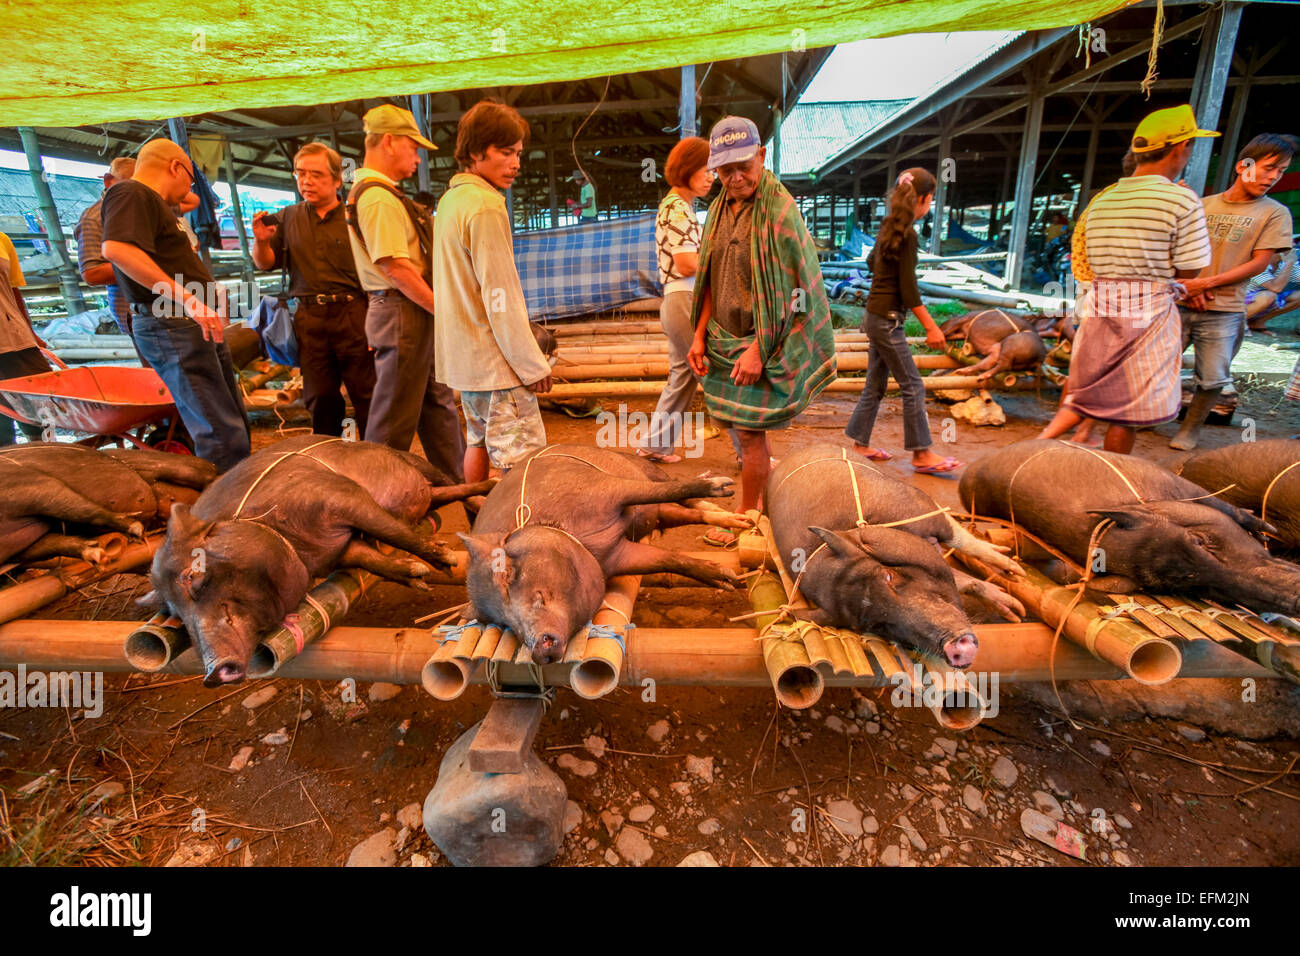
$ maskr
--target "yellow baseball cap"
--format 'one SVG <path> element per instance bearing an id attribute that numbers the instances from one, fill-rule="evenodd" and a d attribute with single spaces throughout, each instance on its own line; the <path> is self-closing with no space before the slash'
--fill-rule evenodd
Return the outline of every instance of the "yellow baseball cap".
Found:
<path id="1" fill-rule="evenodd" d="M 1140 122 L 1132 139 L 1131 148 L 1135 154 L 1147 153 L 1194 138 L 1205 137 L 1218 137 L 1221 133 L 1199 129 L 1192 107 L 1188 104 L 1152 112 Z"/>
<path id="2" fill-rule="evenodd" d="M 412 113 L 408 110 L 389 104 L 373 107 L 363 117 L 364 130 L 366 134 L 391 134 L 409 137 L 422 147 L 433 150 L 437 149 L 436 145 L 421 135 Z"/>

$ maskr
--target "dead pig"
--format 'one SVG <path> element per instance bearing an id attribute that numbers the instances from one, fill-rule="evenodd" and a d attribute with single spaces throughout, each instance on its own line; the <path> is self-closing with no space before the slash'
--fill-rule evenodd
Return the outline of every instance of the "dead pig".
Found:
<path id="1" fill-rule="evenodd" d="M 1099 548 L 1106 564 L 1089 585 L 1100 591 L 1127 592 L 1139 589 L 1201 592 L 1228 603 L 1293 615 L 1300 607 L 1300 567 L 1270 556 L 1252 533 L 1270 528 L 1244 509 L 1210 496 L 1202 488 L 1148 460 L 1088 448 L 1071 442 L 1032 440 L 1009 445 L 968 468 L 958 487 L 962 503 L 977 514 L 1008 519 L 1062 551 L 1081 566 L 1095 564 L 1089 548 Z M 1113 522 L 1094 539 L 1093 531 L 1105 518 Z"/>
<path id="2" fill-rule="evenodd" d="M 680 503 L 690 499 L 731 495 L 733 482 L 728 476 L 675 480 L 653 463 L 612 450 L 576 445 L 554 445 L 541 450 L 514 467 L 487 496 L 470 534 L 459 534 L 470 554 L 466 583 L 474 619 L 509 626 L 531 651 L 534 662 L 545 665 L 562 659 L 570 638 L 591 620 L 603 600 L 608 577 L 671 571 L 727 590 L 735 587 L 735 574 L 723 567 L 633 540 L 658 527 L 703 521 L 703 513 Z"/>
<path id="3" fill-rule="evenodd" d="M 431 538 L 433 526 L 423 520 L 432 509 L 490 489 L 492 482 L 456 486 L 424 459 L 380 445 L 310 436 L 292 438 L 255 453 L 215 481 L 191 508 L 179 503 L 173 509 L 166 539 L 155 556 L 150 576 L 156 595 L 171 613 L 181 618 L 203 657 L 207 686 L 242 680 L 256 642 L 300 604 L 312 581 L 339 567 L 359 567 L 402 583 L 418 583 L 429 571 L 425 563 L 444 569 L 451 565 L 446 550 Z M 402 549 L 416 558 L 383 554 L 361 536 Z"/>
<path id="4" fill-rule="evenodd" d="M 1278 537 L 1291 548 L 1300 547 L 1300 441 L 1281 439 L 1235 443 L 1218 449 L 1193 452 L 1171 467 L 1174 472 L 1230 503 L 1248 509 L 1276 526 Z"/>
<path id="5" fill-rule="evenodd" d="M 1027 319 L 1012 316 L 998 309 L 988 309 L 973 316 L 965 329 L 966 344 L 963 349 L 964 353 L 983 357 L 977 364 L 953 371 L 959 375 L 976 375 L 981 382 L 1006 371 L 1032 370 L 1038 367 L 1046 355 L 1046 348 L 1038 333 Z"/>
<path id="6" fill-rule="evenodd" d="M 764 498 L 777 547 L 787 568 L 798 575 L 798 589 L 816 608 L 798 616 L 825 625 L 874 634 L 919 650 L 958 668 L 971 666 L 979 643 L 959 598 L 959 590 L 973 595 L 1010 620 L 1019 620 L 1025 608 L 998 588 L 947 566 L 940 548 L 955 548 L 1014 574 L 1020 569 L 997 547 L 975 537 L 940 509 L 926 493 L 837 446 L 823 443 L 784 457 L 768 479 Z"/>

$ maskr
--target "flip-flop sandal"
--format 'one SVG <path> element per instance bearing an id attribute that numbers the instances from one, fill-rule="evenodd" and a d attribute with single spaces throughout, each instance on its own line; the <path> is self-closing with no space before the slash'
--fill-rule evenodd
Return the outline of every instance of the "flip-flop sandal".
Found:
<path id="1" fill-rule="evenodd" d="M 932 474 L 937 475 L 950 473 L 964 466 L 965 463 L 954 458 L 950 457 L 946 457 L 943 461 L 935 465 L 923 466 L 913 466 L 914 473 L 919 474 Z"/>
<path id="2" fill-rule="evenodd" d="M 890 453 L 882 449 L 878 449 L 872 454 L 859 453 L 865 458 L 872 461 L 887 461 L 892 460 L 894 456 Z"/>
<path id="3" fill-rule="evenodd" d="M 636 453 L 638 457 L 645 458 L 652 462 L 669 464 L 681 462 L 683 460 L 681 456 L 674 454 L 653 453 L 643 449 L 637 449 Z"/>
<path id="4" fill-rule="evenodd" d="M 729 548 L 736 544 L 738 540 L 739 532 L 713 525 L 702 537 L 705 544 L 720 548 Z"/>

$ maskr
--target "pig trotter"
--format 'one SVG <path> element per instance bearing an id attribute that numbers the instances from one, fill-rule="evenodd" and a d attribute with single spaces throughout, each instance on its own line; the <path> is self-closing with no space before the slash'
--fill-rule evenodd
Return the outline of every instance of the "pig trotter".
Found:
<path id="1" fill-rule="evenodd" d="M 1018 600 L 992 583 L 978 579 L 954 568 L 953 573 L 959 592 L 972 596 L 1006 620 L 1017 623 L 1023 620 L 1026 610 Z"/>
<path id="2" fill-rule="evenodd" d="M 675 573 L 724 590 L 736 590 L 741 581 L 734 571 L 719 565 L 642 543 L 623 541 L 610 557 L 606 571 L 608 576 L 628 574 Z"/>
<path id="3" fill-rule="evenodd" d="M 348 545 L 339 562 L 340 566 L 357 567 L 398 583 L 416 587 L 427 587 L 421 579 L 430 573 L 430 567 L 422 561 L 415 559 L 383 554 L 368 543 L 354 539 Z"/>

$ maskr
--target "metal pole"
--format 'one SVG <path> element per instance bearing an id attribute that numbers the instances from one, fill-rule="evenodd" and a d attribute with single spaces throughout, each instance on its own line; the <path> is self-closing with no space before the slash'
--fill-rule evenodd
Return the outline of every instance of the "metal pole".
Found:
<path id="1" fill-rule="evenodd" d="M 429 110 L 429 94 L 414 94 L 409 97 L 409 104 L 420 132 L 426 139 L 431 139 L 431 132 L 428 120 Z M 430 191 L 431 185 L 428 151 L 421 148 L 418 152 L 419 162 L 417 173 L 418 187 L 420 191 Z"/>
<path id="2" fill-rule="evenodd" d="M 945 173 L 945 160 L 950 157 L 952 123 L 944 120 L 940 137 L 936 192 L 933 203 L 934 219 L 928 251 L 935 255 L 941 254 L 942 233 L 947 220 L 944 208 L 947 197 L 947 185 Z"/>
<path id="3" fill-rule="evenodd" d="M 558 203 L 555 163 L 555 145 L 548 146 L 547 155 L 548 190 L 549 197 L 550 219 L 551 228 L 557 228 L 559 224 Z"/>
<path id="4" fill-rule="evenodd" d="M 1198 99 L 1194 103 L 1198 125 L 1204 129 L 1215 129 L 1218 124 L 1224 94 L 1241 18 L 1243 3 L 1237 2 L 1227 4 L 1213 12 L 1210 24 L 1217 27 L 1213 34 L 1213 53 L 1205 76 L 1197 78 Z M 1191 159 L 1184 177 L 1189 188 L 1199 194 L 1204 191 L 1213 144 L 1213 139 L 1199 138 L 1194 141 Z"/>
<path id="5" fill-rule="evenodd" d="M 1096 155 L 1099 143 L 1100 125 L 1100 112 L 1095 117 L 1091 127 L 1084 167 L 1080 183 L 1080 189 L 1078 201 L 1075 211 L 1076 218 L 1087 204 L 1095 172 Z"/>
<path id="6" fill-rule="evenodd" d="M 774 107 L 774 128 L 772 142 L 773 149 L 772 164 L 772 170 L 780 182 L 781 176 L 781 129 L 783 121 L 783 112 L 780 107 Z"/>
<path id="7" fill-rule="evenodd" d="M 49 241 L 58 259 L 60 283 L 69 316 L 86 311 L 85 303 L 80 290 L 78 271 L 70 256 L 67 241 L 62 229 L 57 210 L 43 166 L 35 131 L 29 127 L 18 127 L 27 161 L 35 195 Z"/>
<path id="8" fill-rule="evenodd" d="M 183 118 L 170 118 L 168 122 L 169 135 L 172 141 L 181 147 L 190 156 L 187 129 Z M 208 246 L 200 242 L 199 254 L 205 266 L 211 270 L 211 251 Z M 193 214 L 188 212 L 191 227 L 194 226 Z"/>
<path id="9" fill-rule="evenodd" d="M 697 136 L 696 98 L 695 65 L 681 66 L 681 78 L 679 108 L 680 138 Z"/>
<path id="10" fill-rule="evenodd" d="M 1026 250 L 1044 102 L 1041 77 L 1036 77 L 1027 109 L 1014 197 L 1014 208 L 1012 212 L 1006 278 L 1011 289 L 1020 288 Z"/>
<path id="11" fill-rule="evenodd" d="M 231 194 L 232 210 L 243 260 L 243 270 L 242 275 L 245 287 L 250 289 L 254 287 L 255 275 L 246 228 L 242 215 L 241 203 L 239 197 L 233 157 L 233 148 L 228 139 L 225 143 L 224 156 L 227 178 Z"/>

